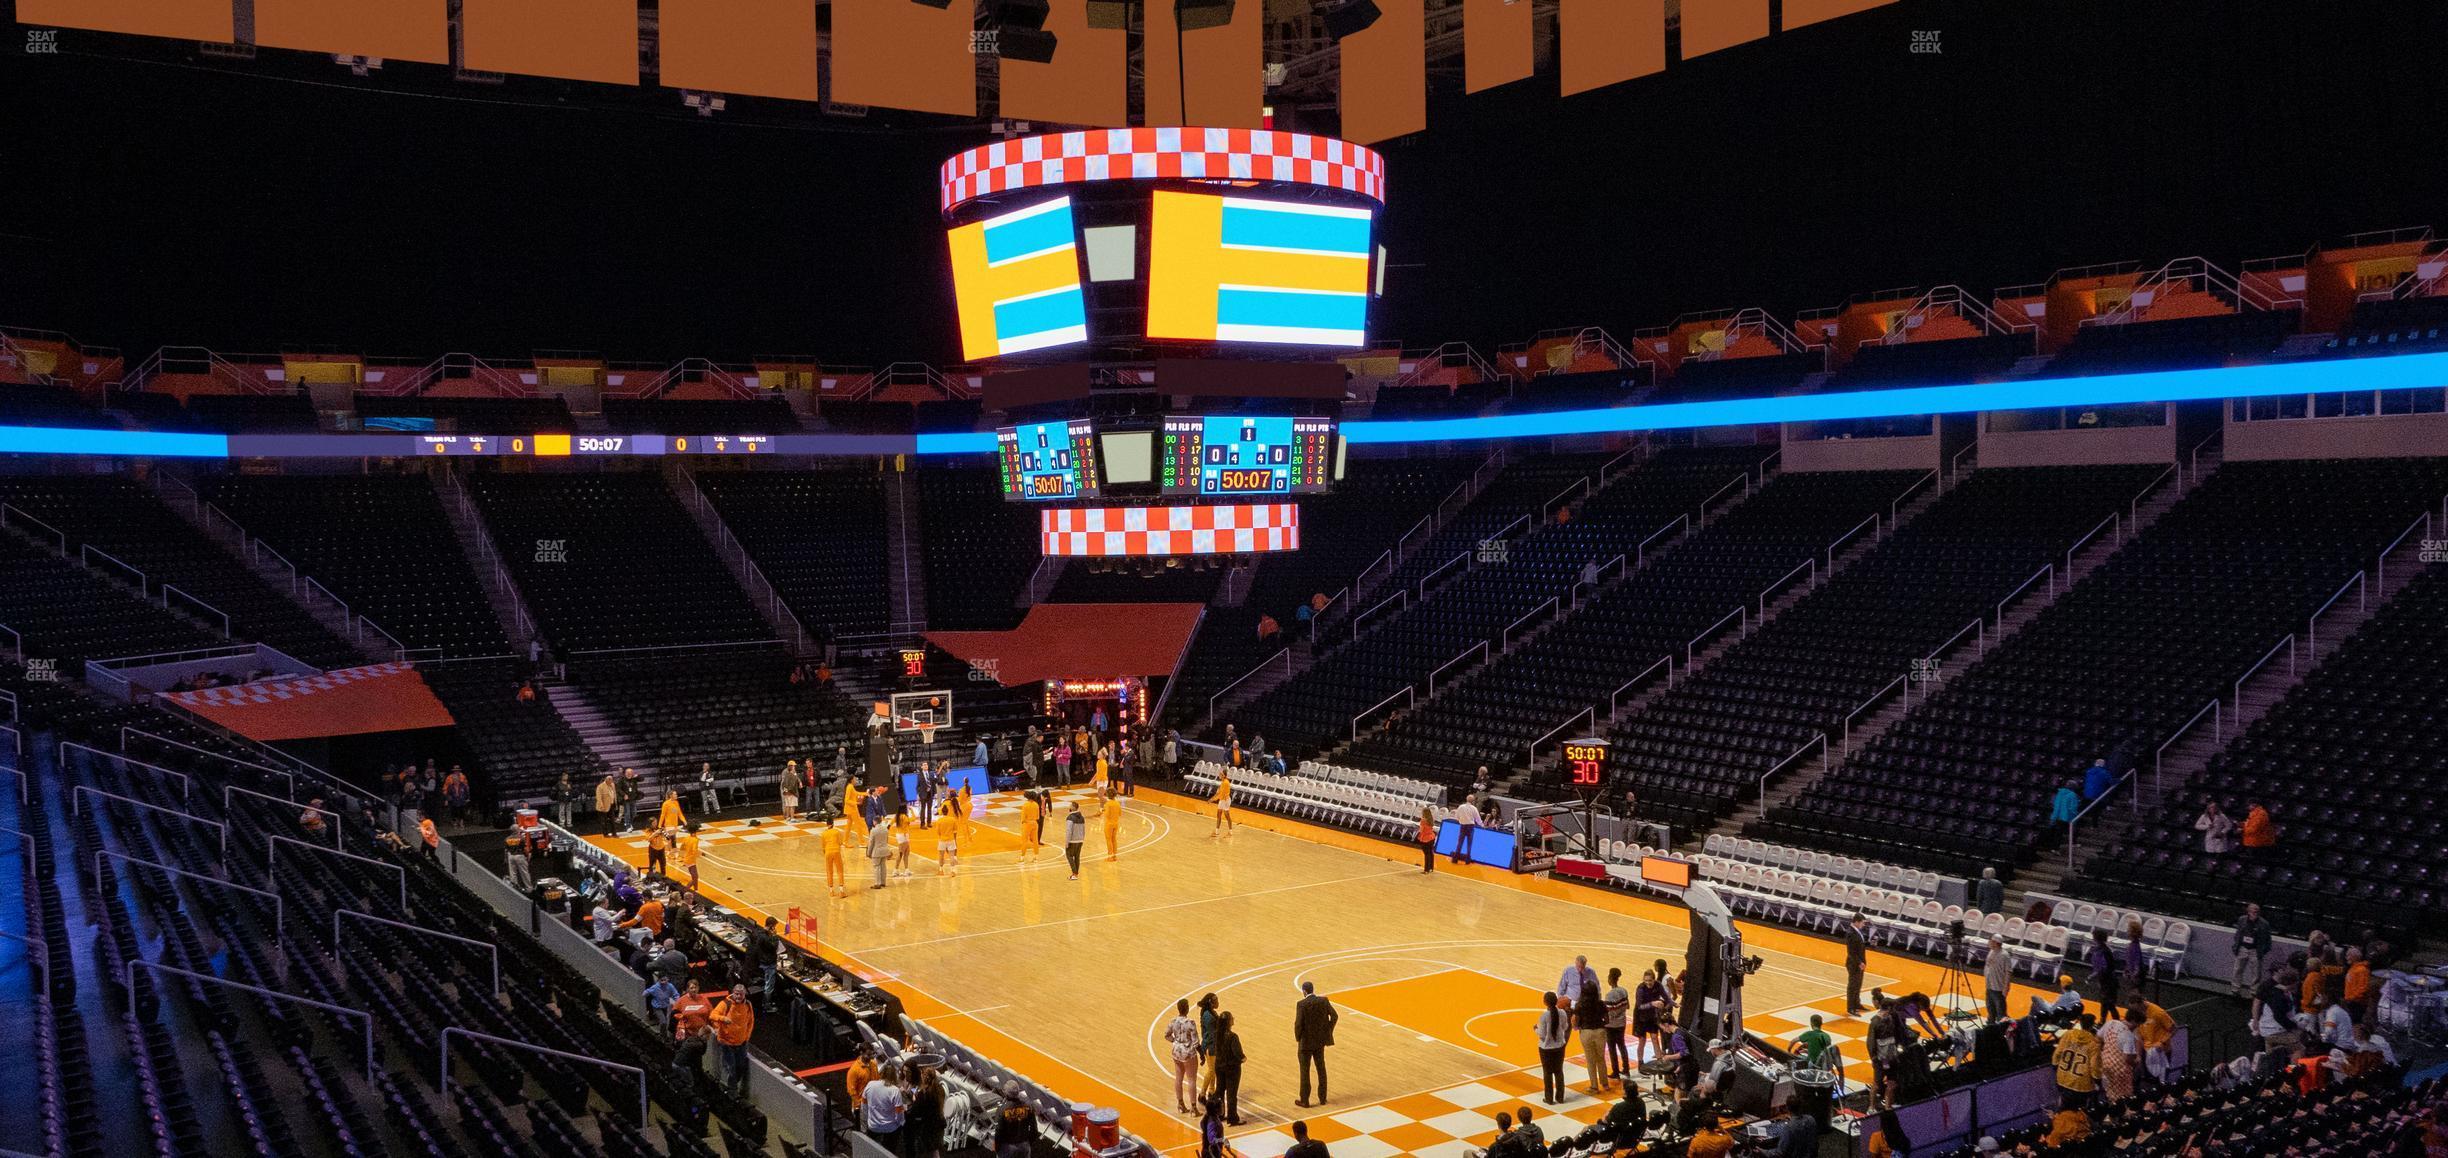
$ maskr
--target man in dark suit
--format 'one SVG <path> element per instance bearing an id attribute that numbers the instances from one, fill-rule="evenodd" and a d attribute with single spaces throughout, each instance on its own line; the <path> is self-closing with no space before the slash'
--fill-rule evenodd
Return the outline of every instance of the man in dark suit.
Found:
<path id="1" fill-rule="evenodd" d="M 1296 1005 L 1295 1033 L 1300 1071 L 1300 1084 L 1296 1106 L 1309 1106 L 1310 1068 L 1315 1065 L 1317 1084 L 1317 1100 L 1321 1105 L 1328 1100 L 1327 1071 L 1323 1051 L 1333 1044 L 1333 1030 L 1339 1019 L 1339 1013 L 1326 998 L 1315 993 L 1313 982 L 1303 981 L 1300 986 L 1304 995 Z"/>
<path id="2" fill-rule="evenodd" d="M 1860 999 L 1866 960 L 1866 939 L 1868 924 L 1866 916 L 1856 911 L 1842 928 L 1845 947 L 1846 993 L 1847 1016 L 1857 1016 L 1862 1008 Z"/>

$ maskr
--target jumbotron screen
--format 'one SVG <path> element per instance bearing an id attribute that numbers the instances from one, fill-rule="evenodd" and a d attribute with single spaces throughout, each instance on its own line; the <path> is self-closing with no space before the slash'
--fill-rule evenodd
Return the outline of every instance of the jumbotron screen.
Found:
<path id="1" fill-rule="evenodd" d="M 1061 197 L 952 229 L 948 236 L 958 317 L 964 357 L 973 360 L 1086 341 L 1088 332 L 1071 198 Z"/>
<path id="2" fill-rule="evenodd" d="M 1364 346 L 1370 285 L 1373 215 L 1366 209 L 1161 190 L 1152 194 L 1146 336 L 1216 342 L 1356 347 Z"/>
<path id="3" fill-rule="evenodd" d="M 1331 418 L 1311 417 L 1209 415 L 1165 417 L 1159 459 L 1161 492 L 1170 495 L 1224 496 L 1317 493 L 1329 490 L 1333 476 L 1335 427 Z"/>
<path id="4" fill-rule="evenodd" d="M 1000 428 L 997 432 L 1000 481 L 1006 500 L 1038 502 L 1098 498 L 1102 492 L 1093 421 L 1086 419 L 1072 419 Z"/>

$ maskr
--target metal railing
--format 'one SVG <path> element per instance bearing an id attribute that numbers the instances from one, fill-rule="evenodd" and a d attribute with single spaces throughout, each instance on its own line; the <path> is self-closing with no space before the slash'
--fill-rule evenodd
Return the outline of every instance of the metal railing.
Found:
<path id="1" fill-rule="evenodd" d="M 1595 728 L 1595 710 L 1593 706 L 1577 712 L 1529 743 L 1526 748 L 1525 766 L 1536 764 L 1538 749 L 1561 736 L 1585 720 L 1589 721 L 1591 727 Z"/>
<path id="2" fill-rule="evenodd" d="M 1489 649 L 1486 641 L 1482 640 L 1472 644 L 1429 673 L 1426 683 L 1426 690 L 1432 697 L 1435 693 L 1438 677 L 1467 660 L 1475 653 L 1484 661 L 1487 657 Z"/>
<path id="3" fill-rule="evenodd" d="M 1416 689 L 1412 686 L 1406 685 L 1396 692 L 1352 717 L 1350 728 L 1350 738 L 1353 743 L 1358 741 L 1361 720 L 1390 705 L 1397 699 L 1404 700 L 1406 709 L 1416 706 Z"/>
<path id="4" fill-rule="evenodd" d="M 1855 720 L 1884 701 L 1890 692 L 1900 686 L 1904 688 L 1905 707 L 1910 707 L 1910 673 L 1898 677 L 1882 687 L 1845 716 L 1842 728 L 1842 754 L 1849 756 L 1851 747 L 1851 732 Z"/>
<path id="5" fill-rule="evenodd" d="M 1874 538 L 1881 523 L 1881 516 L 1874 512 L 1857 524 L 1843 532 L 1830 542 L 1823 553 L 1828 567 L 1833 570 L 1838 551 L 1865 527 L 1872 527 Z"/>
<path id="6" fill-rule="evenodd" d="M 2221 700 L 2213 698 L 2208 704 L 2166 738 L 2154 753 L 2152 767 L 2152 790 L 2155 795 L 2163 792 L 2163 758 L 2166 750 L 2177 743 L 2207 714 L 2212 718 L 2214 742 L 2224 742 L 2224 708 Z"/>
<path id="7" fill-rule="evenodd" d="M 1912 496 L 1924 485 L 1939 486 L 1942 482 L 1941 471 L 1933 467 L 1927 475 L 1917 478 L 1892 500 L 1888 514 L 1887 526 L 1892 527 L 1899 519 L 1900 509 L 1903 503 Z"/>
<path id="8" fill-rule="evenodd" d="M 180 748 L 204 757 L 220 760 L 238 767 L 276 774 L 287 778 L 289 785 L 289 803 L 295 803 L 295 773 L 289 770 L 239 759 L 235 757 L 190 745 L 132 725 L 122 725 L 121 730 L 121 756 L 122 760 L 131 736 L 143 736 L 154 741 Z"/>
<path id="9" fill-rule="evenodd" d="M 2289 680 L 2295 679 L 2298 670 L 2297 653 L 2297 635 L 2290 633 L 2275 644 L 2234 682 L 2232 711 L 2241 722 L 2242 714 L 2241 694 L 2245 684 L 2283 648 L 2287 653 Z"/>
<path id="10" fill-rule="evenodd" d="M 374 1018 L 368 1011 L 285 993 L 210 974 L 183 969 L 138 957 L 132 957 L 125 961 L 123 983 L 131 995 L 135 992 L 135 977 L 140 968 L 152 973 L 168 973 L 194 981 L 210 983 L 252 993 L 264 999 L 296 1003 L 339 1015 L 361 1018 L 364 1025 L 364 1059 L 367 1080 L 372 1081 L 377 1073 Z M 445 1034 L 457 1027 L 449 1027 Z"/>
<path id="11" fill-rule="evenodd" d="M 2138 512 L 2140 502 L 2158 488 L 2160 482 L 2178 471 L 2176 464 L 2172 463 L 2155 475 L 2129 500 L 2128 517 L 2137 524 L 2139 520 Z"/>
<path id="12" fill-rule="evenodd" d="M 105 857 L 142 865 L 176 876 L 218 887 L 267 898 L 273 902 L 275 910 L 275 935 L 277 944 L 285 944 L 285 898 L 269 891 L 235 883 L 217 877 L 107 849 L 97 849 L 94 854 L 95 878 L 98 888 L 101 877 L 101 866 Z M 97 906 L 106 911 L 114 910 L 116 905 Z"/>
<path id="13" fill-rule="evenodd" d="M 1763 774 L 1759 780 L 1760 800 L 1764 809 L 1767 798 L 1769 781 L 1792 764 L 1799 760 L 1815 746 L 1819 749 L 1822 763 L 1821 772 L 1825 773 L 1829 752 L 1829 738 L 1825 732 L 1818 732 L 1814 738 L 1806 742 Z"/>
<path id="14" fill-rule="evenodd" d="M 1767 618 L 1769 597 L 1778 591 L 1796 575 L 1808 571 L 1810 577 L 1806 582 L 1806 587 L 1816 583 L 1818 578 L 1818 558 L 1808 558 L 1791 570 L 1772 582 L 1758 594 L 1758 617 L 1763 621 Z"/>
<path id="15" fill-rule="evenodd" d="M 221 628 L 221 633 L 225 639 L 234 639 L 232 622 L 228 614 L 172 584 L 164 583 L 159 586 L 161 604 L 166 611 L 172 609 L 171 596 L 175 593 L 182 603 L 189 605 L 196 610 L 218 618 Z"/>
<path id="16" fill-rule="evenodd" d="M 1311 642 L 1315 643 L 1320 623 L 1339 605 L 1348 608 L 1347 598 L 1353 590 L 1351 586 L 1346 586 L 1327 598 L 1325 605 L 1316 609 L 1310 618 L 1308 625 L 1308 635 Z"/>
<path id="17" fill-rule="evenodd" d="M 1394 549 L 1390 548 L 1383 551 L 1354 578 L 1353 587 L 1364 591 L 1369 588 L 1372 576 L 1378 572 L 1381 568 L 1390 573 L 1397 559 Z"/>
<path id="18" fill-rule="evenodd" d="M 1286 677 L 1291 675 L 1292 650 L 1287 646 L 1261 661 L 1246 673 L 1227 684 L 1211 695 L 1207 705 L 1206 726 L 1214 726 L 1217 704 L 1220 699 L 1242 683 L 1247 681 L 1278 661 L 1282 661 Z"/>
<path id="19" fill-rule="evenodd" d="M 175 817 L 191 823 L 215 828 L 218 834 L 218 845 L 225 860 L 227 852 L 227 825 L 179 810 L 80 784 L 72 785 L 72 814 L 82 816 L 82 801 L 87 794 L 118 801 L 157 813 Z"/>
<path id="20" fill-rule="evenodd" d="M 1584 477 L 1573 481 L 1542 503 L 1540 509 L 1546 519 L 1553 520 L 1559 511 L 1571 504 L 1573 492 L 1577 490 L 1581 492 L 1581 497 L 1586 498 L 1591 491 L 1590 478 Z"/>
<path id="21" fill-rule="evenodd" d="M 2434 520 L 2431 512 L 2425 511 L 2399 535 L 2380 551 L 2375 566 L 2375 586 L 2385 592 L 2387 583 L 2386 572 L 2389 556 L 2395 552 L 2409 536 L 2421 531 L 2425 541 L 2430 539 Z"/>
<path id="22" fill-rule="evenodd" d="M 136 767 L 164 776 L 174 778 L 178 783 L 180 800 L 185 803 L 191 796 L 191 778 L 189 774 L 165 767 L 133 759 L 120 753 L 111 753 L 79 742 L 61 741 L 56 746 L 55 759 L 60 766 L 66 766 L 70 749 L 81 751 L 119 765 Z"/>
<path id="23" fill-rule="evenodd" d="M 2307 652 L 2317 661 L 2318 652 L 2318 621 L 2351 587 L 2357 591 L 2358 613 L 2368 609 L 2368 571 L 2359 570 L 2351 577 L 2308 618 L 2305 632 Z"/>
<path id="24" fill-rule="evenodd" d="M 2035 582 L 2045 578 L 2049 580 L 2049 589 L 2053 594 L 2056 564 L 2052 563 L 2044 565 L 2010 592 L 1997 603 L 1992 613 L 1992 619 L 1995 627 L 2002 631 L 2005 609 Z"/>
<path id="25" fill-rule="evenodd" d="M 1669 687 L 1673 684 L 1673 667 L 1670 653 L 1661 657 L 1633 677 L 1617 687 L 1609 694 L 1609 720 L 1613 720 L 1621 711 L 1621 698 L 1625 692 L 1647 680 L 1649 673 L 1662 666 L 1666 668 L 1666 680 Z"/>
<path id="26" fill-rule="evenodd" d="M 1512 635 L 1515 630 L 1547 611 L 1560 609 L 1559 597 L 1551 596 L 1507 625 L 1500 634 L 1500 647 L 1509 651 L 1512 644 Z"/>
<path id="27" fill-rule="evenodd" d="M 1752 475 L 1747 471 L 1701 500 L 1693 522 L 1705 522 L 1710 507 L 1727 492 L 1738 487 L 1744 488 L 1746 495 L 1752 485 Z"/>
<path id="28" fill-rule="evenodd" d="M 1710 639 L 1729 621 L 1742 620 L 1742 630 L 1747 632 L 1749 623 L 1749 607 L 1745 605 L 1736 608 L 1704 630 L 1687 643 L 1686 672 L 1695 664 L 1697 648 L 1700 643 Z"/>
<path id="29" fill-rule="evenodd" d="M 267 839 L 267 861 L 266 878 L 277 888 L 278 877 L 276 872 L 277 852 L 280 844 L 289 844 L 324 855 L 334 856 L 386 868 L 398 874 L 399 896 L 399 911 L 409 911 L 407 866 L 392 861 L 378 859 L 336 849 L 327 848 L 276 834 L 268 834 Z"/>
<path id="30" fill-rule="evenodd" d="M 495 943 L 435 930 L 427 927 L 347 908 L 340 908 L 333 911 L 332 932 L 333 953 L 336 958 L 342 951 L 341 940 L 342 918 L 352 918 L 410 931 L 425 937 L 439 938 L 477 947 L 486 951 L 492 962 L 492 993 L 498 995 L 505 992 L 501 982 L 499 949 Z"/>
<path id="31" fill-rule="evenodd" d="M 1947 465 L 1948 476 L 1958 485 L 1966 472 L 1962 464 L 1965 457 L 1977 451 L 1979 444 L 1977 438 L 1952 455 Z"/>
<path id="32" fill-rule="evenodd" d="M 2219 439 L 2224 430 L 2215 430 L 2197 442 L 2185 452 L 2185 460 L 2190 485 L 2198 485 L 2201 477 L 2199 459 L 2200 451 L 2211 442 Z"/>
<path id="33" fill-rule="evenodd" d="M 1636 564 L 1645 566 L 1645 554 L 1647 546 L 1680 527 L 1687 534 L 1692 524 L 1691 516 L 1679 514 L 1675 518 L 1645 538 L 1638 544 L 1634 553 Z"/>
<path id="34" fill-rule="evenodd" d="M 97 555 L 125 574 L 134 576 L 134 583 L 140 593 L 150 595 L 152 590 L 152 584 L 146 572 L 123 559 L 89 543 L 79 545 L 78 563 L 89 571 L 99 572 L 92 561 Z"/>
<path id="35" fill-rule="evenodd" d="M 259 538 L 247 538 L 243 530 L 233 520 L 232 525 L 246 542 L 250 560 L 260 564 L 262 556 L 269 556 L 289 572 L 289 579 L 293 595 L 298 591 L 303 576 L 295 564 Z"/>
<path id="36" fill-rule="evenodd" d="M 1472 552 L 1468 550 L 1458 552 L 1451 558 L 1431 569 L 1418 581 L 1416 588 L 1419 595 L 1423 599 L 1427 596 L 1430 585 L 1447 571 L 1467 563 L 1471 559 Z"/>
<path id="37" fill-rule="evenodd" d="M 10 526 L 12 518 L 18 522 L 27 523 L 40 528 L 54 538 L 57 543 L 56 553 L 64 557 L 67 555 L 68 537 L 57 528 L 21 509 L 11 504 L 0 503 L 0 527 Z"/>
<path id="38" fill-rule="evenodd" d="M 646 1072 L 640 1067 L 476 1031 L 454 1025 L 445 1027 L 440 1034 L 440 1044 L 437 1089 L 447 1092 L 452 1084 L 450 1060 L 450 1043 L 453 1035 L 496 1045 L 514 1048 L 570 1061 L 586 1063 L 635 1075 L 638 1081 L 639 1111 L 638 1127 L 643 1131 L 651 1121 L 651 1103 Z"/>
<path id="39" fill-rule="evenodd" d="M 1410 599 L 1410 593 L 1408 589 L 1397 591 L 1383 600 L 1355 616 L 1352 623 L 1352 630 L 1356 638 L 1367 620 L 1381 611 L 1390 604 L 1399 604 L 1401 609 L 1407 609 Z"/>
<path id="40" fill-rule="evenodd" d="M 567 653 L 569 658 L 587 657 L 592 658 L 660 653 L 728 651 L 784 647 L 783 641 L 771 639 L 706 641 L 681 644 L 576 650 Z"/>
<path id="41" fill-rule="evenodd" d="M 2072 872 L 2076 867 L 2077 828 L 2080 822 L 2116 794 L 2118 788 L 2130 786 L 2137 773 L 2129 768 L 2127 773 L 2113 782 L 2097 797 L 2087 802 L 2067 823 L 2066 846 L 2068 872 Z M 2140 789 L 2133 786 L 2127 794 L 2134 811 L 2138 814 Z"/>
<path id="42" fill-rule="evenodd" d="M 2063 560 L 2064 572 L 2070 586 L 2073 580 L 2075 556 L 2088 544 L 2104 530 L 2111 530 L 2112 541 L 2122 538 L 2122 515 L 2112 512 L 2097 525 L 2070 545 Z"/>

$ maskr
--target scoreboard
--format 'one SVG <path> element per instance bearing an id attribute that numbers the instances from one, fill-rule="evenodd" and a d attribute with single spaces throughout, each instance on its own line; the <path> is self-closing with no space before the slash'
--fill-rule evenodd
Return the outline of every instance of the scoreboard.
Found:
<path id="1" fill-rule="evenodd" d="M 1165 417 L 1159 459 L 1161 492 L 1168 495 L 1230 496 L 1311 493 L 1327 491 L 1333 478 L 1334 421 L 1323 417 L 1207 415 Z"/>
<path id="2" fill-rule="evenodd" d="M 1610 742 L 1603 738 L 1582 738 L 1566 741 L 1562 746 L 1561 753 L 1568 786 L 1585 796 L 1594 795 L 1605 785 Z"/>
<path id="3" fill-rule="evenodd" d="M 1099 498 L 1101 493 L 1094 425 L 1089 419 L 1072 419 L 1001 428 L 997 432 L 1000 482 L 1006 500 L 1035 502 Z"/>

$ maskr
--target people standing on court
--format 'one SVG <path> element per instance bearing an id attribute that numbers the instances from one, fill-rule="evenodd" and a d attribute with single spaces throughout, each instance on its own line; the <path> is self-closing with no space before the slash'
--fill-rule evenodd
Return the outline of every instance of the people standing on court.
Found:
<path id="1" fill-rule="evenodd" d="M 891 834 L 887 826 L 880 824 L 872 824 L 868 832 L 867 856 L 872 860 L 874 879 L 870 890 L 880 890 L 886 887 L 888 861 L 892 853 Z"/>
<path id="2" fill-rule="evenodd" d="M 618 787 L 621 807 L 621 825 L 623 831 L 635 828 L 635 813 L 643 794 L 642 779 L 634 767 L 624 768 Z"/>
<path id="3" fill-rule="evenodd" d="M 1082 852 L 1086 838 L 1087 827 L 1086 818 L 1079 809 L 1077 801 L 1072 801 L 1065 819 L 1066 858 L 1069 865 L 1071 880 L 1078 880 Z"/>
<path id="4" fill-rule="evenodd" d="M 1328 1101 L 1328 1077 L 1324 1050 L 1333 1045 L 1333 1032 L 1340 1014 L 1325 997 L 1316 993 L 1313 982 L 1303 981 L 1300 986 L 1303 996 L 1296 1005 L 1294 1026 L 1300 1073 L 1299 1095 L 1295 1105 L 1309 1106 L 1310 1070 L 1313 1064 L 1316 1071 L 1317 1103 L 1322 1104 Z"/>
<path id="5" fill-rule="evenodd" d="M 782 818 L 785 823 L 796 821 L 802 780 L 797 761 L 789 760 L 777 776 L 777 782 Z"/>
<path id="6" fill-rule="evenodd" d="M 709 819 L 721 809 L 716 778 L 709 762 L 702 762 L 698 778 L 701 816 Z"/>
<path id="7" fill-rule="evenodd" d="M 1581 1045 L 1583 1059 L 1590 1083 L 1589 1090 L 1593 1096 L 1601 1095 L 1609 1086 L 1606 1045 L 1606 1011 L 1604 996 L 1594 969 L 1588 966 L 1585 957 L 1576 957 L 1574 966 L 1566 970 L 1564 975 L 1573 985 L 1569 1011 Z M 1559 987 L 1559 996 L 1565 992 Z"/>
<path id="8" fill-rule="evenodd" d="M 1102 826 L 1107 850 L 1106 857 L 1108 861 L 1118 859 L 1119 829 L 1123 811 L 1123 804 L 1118 789 L 1109 786 L 1102 800 Z"/>
<path id="9" fill-rule="evenodd" d="M 1988 943 L 1988 950 L 1983 969 L 1986 1002 L 1989 1018 L 1993 1021 L 2005 1020 L 2008 1015 L 2007 998 L 2011 984 L 2013 957 L 2002 937 L 1992 936 Z"/>
<path id="10" fill-rule="evenodd" d="M 1197 1093 L 1200 1052 L 1200 1037 L 1198 1025 L 1190 1016 L 1190 1002 L 1184 998 L 1177 1000 L 1177 1015 L 1167 1024 L 1164 1034 L 1170 1048 L 1170 1055 L 1174 1068 L 1174 1089 L 1178 1112 L 1190 1113 L 1189 1102 Z"/>
<path id="11" fill-rule="evenodd" d="M 1480 822 L 1481 816 L 1475 794 L 1465 798 L 1455 811 L 1453 818 L 1457 825 L 1457 840 L 1451 855 L 1452 862 L 1458 864 L 1466 862 L 1469 858 L 1474 834 Z"/>
<path id="12" fill-rule="evenodd" d="M 1668 1007 L 1668 997 L 1664 982 L 1654 970 L 1646 970 L 1636 988 L 1632 1013 L 1632 1031 L 1634 1039 L 1644 1047 L 1640 1052 L 1644 1058 L 1655 1058 L 1663 1053 L 1663 1042 L 1660 1032 L 1662 1021 L 1661 1012 Z"/>
<path id="13" fill-rule="evenodd" d="M 842 826 L 828 821 L 819 833 L 820 846 L 824 861 L 829 895 L 835 897 L 846 896 L 846 876 L 844 860 L 844 846 L 846 835 Z"/>
<path id="14" fill-rule="evenodd" d="M 1210 835 L 1212 839 L 1230 833 L 1234 826 L 1232 814 L 1233 800 L 1233 786 L 1229 771 L 1219 771 L 1218 783 L 1214 799 L 1216 810 L 1216 824 Z"/>
<path id="15" fill-rule="evenodd" d="M 1433 806 L 1423 806 L 1419 822 L 1417 838 L 1423 853 L 1423 873 L 1431 873 L 1433 869 L 1435 848 L 1438 834 L 1438 825 Z"/>
<path id="16" fill-rule="evenodd" d="M 1542 1100 L 1549 1104 L 1557 1104 L 1567 1095 L 1564 1073 L 1564 1058 L 1570 1037 L 1570 1018 L 1559 1002 L 1558 993 L 1551 991 L 1543 995 L 1544 1007 L 1535 1025 L 1536 1042 L 1542 1077 Z"/>
<path id="17" fill-rule="evenodd" d="M 1234 1018 L 1230 1012 L 1221 1012 L 1217 1018 L 1217 1039 L 1215 1047 L 1216 1088 L 1224 1106 L 1224 1120 L 1227 1125 L 1238 1126 L 1242 1124 L 1237 1112 L 1238 1092 L 1246 1057 L 1242 1044 L 1234 1028 Z"/>
<path id="18" fill-rule="evenodd" d="M 595 787 L 593 798 L 594 808 L 602 820 L 604 835 L 614 835 L 620 830 L 617 777 L 608 771 Z"/>
<path id="19" fill-rule="evenodd" d="M 2263 966 L 2272 944 L 2272 927 L 2262 914 L 2258 903 L 2248 903 L 2235 926 L 2234 952 L 2235 958 L 2230 987 L 2240 997 L 2256 992 L 2260 984 Z"/>
<path id="20" fill-rule="evenodd" d="M 1868 921 L 1866 915 L 1854 911 L 1843 928 L 1846 980 L 1846 1012 L 1848 1017 L 1858 1016 L 1862 1009 L 1861 996 L 1866 960 Z"/>
<path id="21" fill-rule="evenodd" d="M 1611 967 L 1607 974 L 1607 987 L 1602 999 L 1604 1017 L 1608 1071 L 1611 1077 L 1626 1082 L 1632 1080 L 1633 1067 L 1627 1050 L 1626 1033 L 1631 996 L 1621 985 L 1622 969 Z"/>

